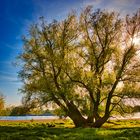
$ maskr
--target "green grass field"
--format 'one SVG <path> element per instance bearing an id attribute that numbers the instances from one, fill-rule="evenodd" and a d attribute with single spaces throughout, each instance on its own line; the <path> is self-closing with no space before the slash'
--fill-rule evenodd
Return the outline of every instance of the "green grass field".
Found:
<path id="1" fill-rule="evenodd" d="M 105 123 L 103 127 L 98 129 L 92 128 L 75 128 L 70 120 L 61 120 L 41 121 L 35 121 L 31 120 L 33 121 L 0 121 L 0 140 L 140 140 L 140 120 L 130 120 L 116 121 L 112 121 L 109 123 Z M 49 127 L 52 126 L 54 127 Z"/>

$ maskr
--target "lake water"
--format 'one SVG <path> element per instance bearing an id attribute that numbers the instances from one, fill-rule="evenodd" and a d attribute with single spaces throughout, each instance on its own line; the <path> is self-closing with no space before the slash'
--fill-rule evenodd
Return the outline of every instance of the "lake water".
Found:
<path id="1" fill-rule="evenodd" d="M 51 119 L 57 119 L 60 117 L 56 116 L 0 116 L 0 120 L 38 120 Z"/>
<path id="2" fill-rule="evenodd" d="M 57 116 L 0 116 L 0 120 L 37 120 L 52 119 L 59 119 L 59 117 Z M 112 119 L 136 119 L 140 118 L 140 113 L 134 113 L 136 114 L 125 116 L 126 117 L 117 116 L 114 118 L 109 118 Z"/>

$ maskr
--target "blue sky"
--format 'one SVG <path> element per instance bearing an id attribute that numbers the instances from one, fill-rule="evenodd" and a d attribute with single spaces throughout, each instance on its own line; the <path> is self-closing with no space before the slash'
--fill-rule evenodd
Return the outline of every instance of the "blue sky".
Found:
<path id="1" fill-rule="evenodd" d="M 119 12 L 123 15 L 127 13 L 135 12 L 139 7 L 140 9 L 140 0 L 0 0 L 0 92 L 3 93 L 6 99 L 6 104 L 9 105 L 19 105 L 21 100 L 22 95 L 18 93 L 18 89 L 23 85 L 17 77 L 17 73 L 19 70 L 19 68 L 12 65 L 12 63 L 16 61 L 16 56 L 21 52 L 22 48 L 22 43 L 21 36 L 26 34 L 27 36 L 30 25 L 37 22 L 40 16 L 44 16 L 49 23 L 52 19 L 62 20 L 60 19 L 64 18 L 72 9 L 76 9 L 78 11 L 82 8 L 87 6 L 88 5 L 92 5 L 95 9 L 99 8 L 104 9 L 115 10 Z"/>

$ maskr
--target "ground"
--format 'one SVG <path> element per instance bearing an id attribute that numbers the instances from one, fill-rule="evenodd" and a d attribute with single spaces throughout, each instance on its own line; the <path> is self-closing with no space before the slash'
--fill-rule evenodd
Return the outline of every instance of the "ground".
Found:
<path id="1" fill-rule="evenodd" d="M 107 123 L 104 124 L 102 128 L 94 129 L 96 128 L 74 128 L 74 127 L 73 123 L 69 120 L 43 120 L 37 121 L 33 120 L 29 121 L 0 121 L 0 140 L 140 140 L 140 120 L 138 119 L 136 120 L 131 120 L 111 121 Z"/>

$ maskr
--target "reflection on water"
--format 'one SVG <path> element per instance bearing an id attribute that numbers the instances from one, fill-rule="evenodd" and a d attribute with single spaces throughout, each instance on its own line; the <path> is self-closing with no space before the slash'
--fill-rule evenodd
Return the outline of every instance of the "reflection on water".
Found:
<path id="1" fill-rule="evenodd" d="M 0 120 L 37 120 L 50 119 L 57 119 L 60 117 L 56 116 L 0 116 Z"/>

